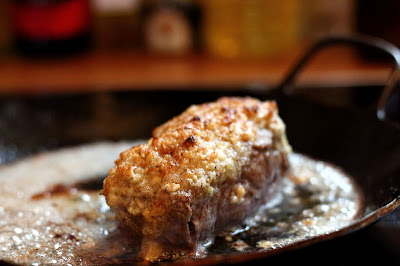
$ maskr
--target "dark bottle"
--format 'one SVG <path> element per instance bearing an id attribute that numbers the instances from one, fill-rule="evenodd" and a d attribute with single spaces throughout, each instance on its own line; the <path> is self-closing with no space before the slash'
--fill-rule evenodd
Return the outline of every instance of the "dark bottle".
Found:
<path id="1" fill-rule="evenodd" d="M 33 56 L 50 56 L 67 54 L 84 51 L 89 48 L 91 39 L 91 25 L 90 0 L 9 0 L 9 13 L 11 29 L 13 36 L 13 43 L 16 50 L 24 55 Z"/>

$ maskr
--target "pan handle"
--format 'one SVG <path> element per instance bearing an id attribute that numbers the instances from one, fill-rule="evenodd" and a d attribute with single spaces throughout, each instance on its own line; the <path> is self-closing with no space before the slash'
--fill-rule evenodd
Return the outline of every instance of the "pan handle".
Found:
<path id="1" fill-rule="evenodd" d="M 383 52 L 391 57 L 393 62 L 393 66 L 392 71 L 387 81 L 383 91 L 378 101 L 377 112 L 378 118 L 382 120 L 386 119 L 386 105 L 388 100 L 392 94 L 398 82 L 400 75 L 400 50 L 392 44 L 381 39 L 372 37 L 355 35 L 357 36 L 333 37 L 329 37 L 321 40 L 311 46 L 311 47 L 290 70 L 278 87 L 278 91 L 288 94 L 293 93 L 293 88 L 292 84 L 300 71 L 317 52 L 327 47 L 337 45 L 353 45 L 363 47 L 373 48 L 382 52 Z"/>

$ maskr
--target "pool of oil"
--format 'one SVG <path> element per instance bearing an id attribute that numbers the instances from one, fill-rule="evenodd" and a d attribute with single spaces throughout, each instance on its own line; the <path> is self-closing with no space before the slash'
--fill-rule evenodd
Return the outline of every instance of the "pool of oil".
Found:
<path id="1" fill-rule="evenodd" d="M 120 151 L 128 148 L 138 142 L 124 142 L 120 143 L 98 143 L 41 154 L 1 168 L 0 173 L 0 192 L 2 199 L 0 203 L 0 259 L 6 262 L 37 265 L 42 264 L 75 265 L 132 263 L 139 262 L 136 258 L 140 248 L 140 242 L 121 232 L 113 213 L 106 204 L 104 198 L 96 190 L 96 185 L 101 185 L 98 179 L 103 178 Z M 290 174 L 281 181 L 280 188 L 268 204 L 263 207 L 256 216 L 244 221 L 242 225 L 229 229 L 218 235 L 213 243 L 209 245 L 201 256 L 206 258 L 217 255 L 242 254 L 273 251 L 305 240 L 336 231 L 352 223 L 363 212 L 363 196 L 355 183 L 339 168 L 330 164 L 312 159 L 300 154 L 292 153 L 289 158 L 292 166 Z"/>

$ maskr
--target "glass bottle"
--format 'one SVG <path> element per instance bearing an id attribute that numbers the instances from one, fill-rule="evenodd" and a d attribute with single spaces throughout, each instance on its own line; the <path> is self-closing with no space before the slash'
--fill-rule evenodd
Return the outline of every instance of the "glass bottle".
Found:
<path id="1" fill-rule="evenodd" d="M 299 0 L 245 0 L 201 0 L 203 19 L 203 35 L 206 48 L 208 52 L 215 55 L 227 57 L 264 57 L 283 52 L 295 46 L 299 39 Z"/>
<path id="2" fill-rule="evenodd" d="M 94 29 L 96 48 L 103 50 L 111 50 L 132 49 L 138 44 L 139 40 L 140 11 L 143 0 L 93 0 Z"/>
<path id="3" fill-rule="evenodd" d="M 17 51 L 25 55 L 32 56 L 51 56 L 65 54 L 73 52 L 83 51 L 89 48 L 90 40 L 91 23 L 90 6 L 89 0 L 9 0 L 9 9 L 10 23 L 14 46 Z"/>

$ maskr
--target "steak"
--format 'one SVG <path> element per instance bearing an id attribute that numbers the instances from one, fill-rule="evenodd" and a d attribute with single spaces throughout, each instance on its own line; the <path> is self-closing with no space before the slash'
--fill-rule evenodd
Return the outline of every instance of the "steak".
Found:
<path id="1" fill-rule="evenodd" d="M 251 98 L 222 98 L 215 102 L 190 107 L 180 115 L 170 120 L 153 131 L 153 136 L 146 144 L 135 146 L 121 153 L 105 182 L 102 193 L 106 198 L 107 203 L 116 213 L 128 233 L 141 239 L 141 258 L 147 261 L 156 261 L 166 259 L 173 259 L 183 255 L 194 256 L 200 254 L 205 245 L 211 242 L 217 233 L 227 227 L 239 224 L 249 217 L 254 216 L 261 206 L 265 204 L 276 189 L 278 182 L 286 173 L 289 167 L 288 156 L 291 150 L 286 138 L 285 126 L 279 116 L 276 103 L 271 101 L 264 102 Z"/>

